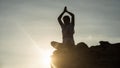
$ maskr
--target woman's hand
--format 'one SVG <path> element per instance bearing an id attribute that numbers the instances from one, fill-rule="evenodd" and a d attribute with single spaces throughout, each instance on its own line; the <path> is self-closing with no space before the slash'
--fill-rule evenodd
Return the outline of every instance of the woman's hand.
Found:
<path id="1" fill-rule="evenodd" d="M 65 5 L 64 12 L 67 12 L 67 7 Z"/>

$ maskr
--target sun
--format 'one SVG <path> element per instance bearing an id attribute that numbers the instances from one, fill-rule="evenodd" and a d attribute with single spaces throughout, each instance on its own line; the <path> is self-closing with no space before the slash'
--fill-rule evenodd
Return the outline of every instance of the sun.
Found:
<path id="1" fill-rule="evenodd" d="M 50 58 L 50 53 L 45 53 L 43 56 L 43 63 L 47 65 L 49 65 L 51 61 Z"/>
<path id="2" fill-rule="evenodd" d="M 44 66 L 48 66 L 45 68 L 50 68 L 51 62 L 51 58 L 50 57 L 52 54 L 52 52 L 48 50 L 45 50 L 42 54 L 42 62 Z"/>

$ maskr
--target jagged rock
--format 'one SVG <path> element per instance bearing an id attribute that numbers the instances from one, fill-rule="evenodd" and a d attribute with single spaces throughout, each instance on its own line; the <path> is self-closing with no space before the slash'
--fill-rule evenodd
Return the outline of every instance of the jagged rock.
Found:
<path id="1" fill-rule="evenodd" d="M 84 49 L 88 48 L 87 44 L 83 43 L 85 42 L 81 42 L 77 44 L 76 47 L 76 48 L 80 49 Z"/>

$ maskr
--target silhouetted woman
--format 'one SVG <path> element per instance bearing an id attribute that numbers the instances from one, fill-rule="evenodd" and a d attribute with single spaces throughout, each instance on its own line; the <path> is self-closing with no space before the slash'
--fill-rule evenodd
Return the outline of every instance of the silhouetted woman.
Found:
<path id="1" fill-rule="evenodd" d="M 63 42 L 62 43 L 65 47 L 70 47 L 76 45 L 74 44 L 74 38 L 73 38 L 73 34 L 74 34 L 74 26 L 75 24 L 74 24 L 74 20 L 75 18 L 74 18 L 74 14 L 72 13 L 67 10 L 67 7 L 64 8 L 63 12 L 60 14 L 60 16 L 58 17 L 58 21 L 62 29 L 62 39 L 63 39 Z M 57 42 L 52 42 L 52 45 L 53 45 L 53 43 L 56 43 L 57 45 L 61 43 L 57 43 Z M 64 15 L 65 13 L 68 13 L 69 15 Z M 71 15 L 69 16 L 69 15 Z M 70 16 L 72 16 L 70 17 Z M 53 47 L 54 47 L 54 46 Z"/>
<path id="2" fill-rule="evenodd" d="M 67 46 L 71 46 L 74 45 L 74 41 L 73 37 L 74 31 L 74 14 L 68 11 L 67 12 L 67 7 L 65 7 L 63 12 L 62 12 L 58 18 L 58 21 L 62 29 L 63 43 L 63 44 Z M 67 15 L 63 16 L 65 12 L 66 12 L 71 16 L 71 20 L 70 17 Z M 63 20 L 62 18 L 63 17 Z"/>

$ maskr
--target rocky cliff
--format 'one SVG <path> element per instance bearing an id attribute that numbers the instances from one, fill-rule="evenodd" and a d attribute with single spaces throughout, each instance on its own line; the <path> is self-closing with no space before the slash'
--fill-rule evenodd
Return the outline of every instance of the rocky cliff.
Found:
<path id="1" fill-rule="evenodd" d="M 78 43 L 78 44 L 71 48 L 65 48 L 57 49 L 54 51 L 52 57 L 51 55 L 52 62 L 52 66 L 50 67 L 55 68 L 120 68 L 120 43 L 118 43 L 112 44 L 107 41 L 100 41 L 99 43 L 101 44 L 99 45 L 89 47 L 83 42 Z"/>

